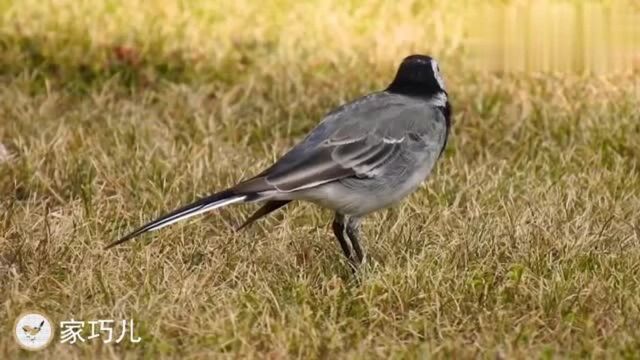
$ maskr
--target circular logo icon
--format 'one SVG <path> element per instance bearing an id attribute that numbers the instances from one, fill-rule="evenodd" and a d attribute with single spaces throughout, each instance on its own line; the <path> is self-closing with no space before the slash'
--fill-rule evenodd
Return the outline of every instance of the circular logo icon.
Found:
<path id="1" fill-rule="evenodd" d="M 32 311 L 21 314 L 16 320 L 14 328 L 14 337 L 19 346 L 27 350 L 35 351 L 43 349 L 50 344 L 54 336 L 54 330 L 51 322 L 48 317 L 41 313 Z"/>

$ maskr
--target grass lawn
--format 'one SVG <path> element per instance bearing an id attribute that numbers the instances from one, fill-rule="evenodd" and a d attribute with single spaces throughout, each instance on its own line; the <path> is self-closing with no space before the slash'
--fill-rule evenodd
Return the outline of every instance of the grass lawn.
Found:
<path id="1" fill-rule="evenodd" d="M 0 0 L 0 170 L 0 358 L 32 357 L 65 358 L 429 358 L 433 357 L 542 358 L 595 356 L 637 358 L 640 354 L 640 75 L 639 71 L 595 76 L 566 73 L 501 73 L 472 67 L 456 11 L 473 12 L 462 2 L 327 2 L 173 1 L 75 1 Z M 332 107 L 386 86 L 403 56 L 416 52 L 429 53 L 439 59 L 454 109 L 454 126 L 447 150 L 428 182 L 399 206 L 373 214 L 363 222 L 363 243 L 371 259 L 355 282 L 330 229 L 331 213 L 307 204 L 294 204 L 240 233 L 233 231 L 256 207 L 250 205 L 232 206 L 167 228 L 105 252 L 103 246 L 155 216 L 261 171 L 309 131 Z M 11 335 L 16 317 L 29 308 L 47 313 L 56 325 L 62 320 L 133 319 L 142 342 L 61 344 L 58 336 L 42 354 L 20 350 Z"/>

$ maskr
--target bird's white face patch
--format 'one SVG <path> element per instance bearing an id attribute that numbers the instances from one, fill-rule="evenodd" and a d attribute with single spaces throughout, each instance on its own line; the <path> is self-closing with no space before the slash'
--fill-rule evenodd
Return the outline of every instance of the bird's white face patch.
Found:
<path id="1" fill-rule="evenodd" d="M 431 63 L 432 69 L 434 76 L 438 83 L 440 87 L 444 90 L 446 89 L 444 81 L 440 73 L 438 64 L 436 60 L 432 58 Z"/>

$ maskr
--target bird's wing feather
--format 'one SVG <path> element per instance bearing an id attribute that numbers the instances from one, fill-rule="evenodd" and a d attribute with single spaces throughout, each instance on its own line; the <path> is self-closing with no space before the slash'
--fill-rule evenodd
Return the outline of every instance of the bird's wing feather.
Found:
<path id="1" fill-rule="evenodd" d="M 373 134 L 364 138 L 344 143 L 345 142 L 336 143 L 328 142 L 307 155 L 303 160 L 285 169 L 268 173 L 265 177 L 265 181 L 281 192 L 290 192 L 316 186 L 324 183 L 351 176 L 365 176 L 383 161 L 394 155 L 399 148 L 398 143 L 388 143 Z"/>
<path id="2" fill-rule="evenodd" d="M 290 192 L 312 187 L 343 178 L 355 176 L 364 177 L 375 175 L 375 170 L 398 155 L 412 143 L 429 141 L 431 132 L 434 143 L 440 141 L 435 122 L 428 119 L 436 113 L 426 102 L 384 93 L 378 93 L 360 99 L 346 105 L 331 113 L 302 141 L 272 166 L 247 183 L 256 185 L 258 178 L 261 186 L 268 185 L 282 192 Z"/>

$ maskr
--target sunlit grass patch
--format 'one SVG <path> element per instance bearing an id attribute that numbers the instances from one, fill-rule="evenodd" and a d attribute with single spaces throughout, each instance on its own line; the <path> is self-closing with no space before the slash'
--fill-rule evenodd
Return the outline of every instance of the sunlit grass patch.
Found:
<path id="1" fill-rule="evenodd" d="M 23 308 L 39 308 L 59 319 L 135 318 L 144 342 L 111 347 L 95 343 L 73 346 L 54 343 L 46 352 L 51 357 L 184 357 L 300 358 L 543 357 L 632 357 L 639 352 L 640 180 L 640 96 L 637 73 L 584 74 L 580 71 L 501 71 L 488 65 L 478 68 L 471 51 L 463 46 L 473 24 L 462 21 L 476 9 L 467 2 L 212 2 L 36 1 L 2 2 L 0 89 L 0 142 L 10 156 L 0 160 L 0 279 L 0 322 L 8 329 Z M 400 206 L 373 215 L 364 222 L 363 241 L 372 261 L 355 282 L 327 225 L 332 215 L 307 204 L 295 204 L 241 233 L 232 230 L 253 210 L 252 206 L 231 207 L 157 232 L 109 252 L 101 248 L 133 227 L 169 209 L 261 171 L 313 127 L 330 108 L 386 85 L 402 57 L 411 52 L 429 52 L 440 60 L 454 108 L 454 129 L 446 154 L 427 183 Z M 24 356 L 9 336 L 0 340 L 0 358 Z"/>

